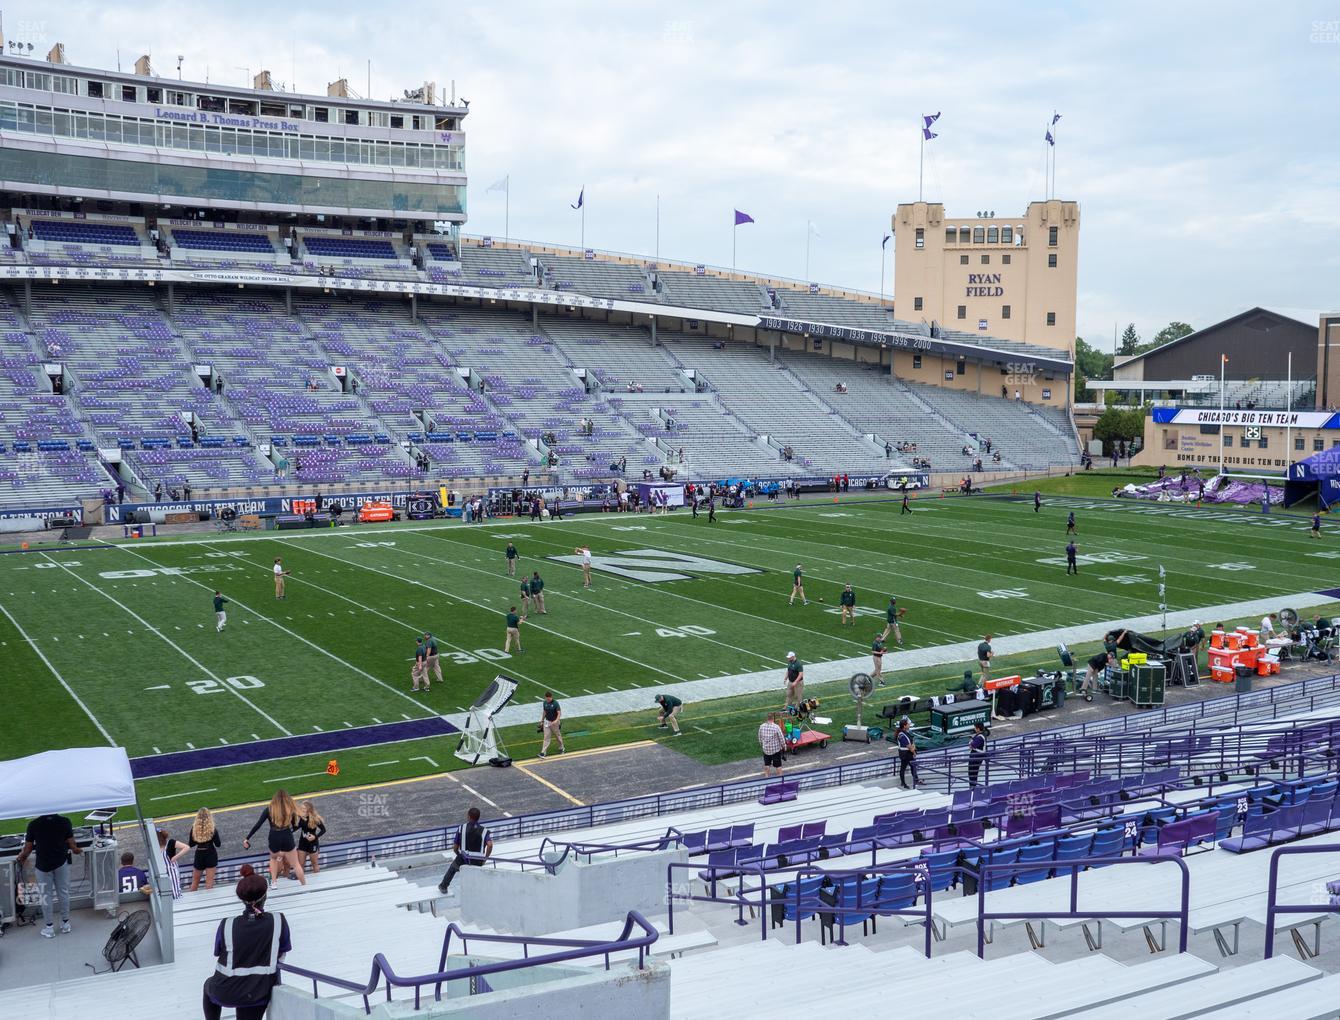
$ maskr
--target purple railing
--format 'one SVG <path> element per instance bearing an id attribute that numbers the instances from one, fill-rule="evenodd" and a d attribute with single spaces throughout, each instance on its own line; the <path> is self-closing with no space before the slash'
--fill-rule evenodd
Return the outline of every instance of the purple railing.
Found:
<path id="1" fill-rule="evenodd" d="M 1278 915 L 1314 914 L 1328 912 L 1340 913 L 1340 906 L 1332 903 L 1288 904 L 1278 904 L 1279 861 L 1282 856 L 1314 854 L 1340 854 L 1340 843 L 1317 845 L 1279 847 L 1272 852 L 1270 861 L 1265 926 L 1264 958 L 1269 959 L 1273 957 L 1276 923 Z"/>
<path id="2" fill-rule="evenodd" d="M 282 971 L 311 980 L 313 998 L 319 998 L 319 988 L 322 984 L 361 995 L 365 1012 L 371 1014 L 371 998 L 384 982 L 386 1001 L 392 1000 L 396 988 L 414 988 L 414 1010 L 421 1009 L 424 987 L 433 986 L 433 1002 L 442 1000 L 442 984 L 467 979 L 472 985 L 492 974 L 601 956 L 608 971 L 613 953 L 637 950 L 639 970 L 645 967 L 647 950 L 659 937 L 659 932 L 636 910 L 627 912 L 622 933 L 613 940 L 575 939 L 471 933 L 465 932 L 454 923 L 448 924 L 443 941 L 437 973 L 413 976 L 397 975 L 381 952 L 374 956 L 369 981 L 361 984 L 285 963 L 280 965 Z M 461 953 L 469 953 L 469 941 L 518 945 L 523 947 L 523 959 L 470 965 L 453 970 L 447 969 L 453 934 L 461 940 Z M 531 957 L 530 946 L 567 947 L 559 951 Z M 633 936 L 634 927 L 642 930 L 642 935 Z"/>
<path id="3" fill-rule="evenodd" d="M 1179 954 L 1186 951 L 1188 942 L 1190 873 L 1185 863 L 1180 857 L 1165 856 L 1081 858 L 1063 863 L 1051 861 L 1053 871 L 1069 870 L 1070 874 L 1069 910 L 1060 911 L 986 911 L 985 899 L 988 883 L 985 876 L 994 871 L 1014 873 L 1040 870 L 1047 862 L 980 863 L 975 867 L 958 867 L 961 873 L 974 875 L 978 879 L 977 942 L 977 956 L 984 958 L 987 923 L 996 920 L 1042 921 L 1064 918 L 1088 920 L 1136 919 L 1179 920 Z M 1091 867 L 1134 864 L 1155 865 L 1162 863 L 1175 863 L 1181 872 L 1180 906 L 1177 910 L 1124 910 L 1080 911 L 1078 905 L 1078 878 L 1080 871 Z"/>
<path id="4" fill-rule="evenodd" d="M 1135 746 L 1174 744 L 1178 737 L 1127 734 L 1135 743 L 1118 741 L 1131 719 L 1150 724 L 1152 712 L 1060 729 L 993 740 L 979 779 L 984 783 L 1090 765 L 1071 747 L 1068 755 L 1061 750 L 1071 746 L 1100 747 L 1118 759 L 1102 767 L 1136 772 L 1144 767 L 1135 752 Z M 756 800 L 771 780 L 758 778 L 681 791 L 675 791 L 488 821 L 494 841 L 541 835 Z M 1158 718 L 1159 724 L 1212 716 L 1214 724 L 1227 730 L 1238 725 L 1236 712 L 1209 713 L 1205 710 L 1224 700 L 1254 708 L 1270 706 L 1272 719 L 1281 711 L 1305 713 L 1336 702 L 1340 673 L 1248 694 L 1165 710 Z M 332 866 L 449 850 L 456 825 L 323 845 L 323 862 Z M 892 756 L 798 772 L 791 777 L 805 791 L 888 778 L 896 773 L 898 761 Z M 918 769 L 947 790 L 967 787 L 969 762 L 965 746 L 920 751 Z M 234 881 L 241 866 L 262 859 L 250 855 L 221 861 L 217 878 L 222 881 Z M 1322 765 L 1306 747 L 1295 750 L 1294 766 Z M 1286 732 L 1309 724 L 1306 720 L 1272 724 Z M 1235 738 L 1242 741 L 1252 734 L 1279 735 L 1262 730 L 1251 730 Z M 1205 751 L 1187 751 L 1182 758 L 1200 758 Z M 1223 731 L 1208 736 L 1228 740 Z M 1197 771 L 1215 772 L 1198 764 Z"/>

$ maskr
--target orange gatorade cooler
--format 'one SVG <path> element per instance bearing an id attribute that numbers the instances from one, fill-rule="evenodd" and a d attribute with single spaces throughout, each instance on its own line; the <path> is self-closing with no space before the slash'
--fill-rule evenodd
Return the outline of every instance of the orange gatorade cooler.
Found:
<path id="1" fill-rule="evenodd" d="M 1230 650 L 1237 651 L 1243 647 L 1242 640 L 1242 635 L 1234 631 L 1228 632 L 1224 635 L 1225 643 L 1224 647 Z"/>
<path id="2" fill-rule="evenodd" d="M 1259 645 L 1259 631 L 1255 630 L 1243 630 L 1245 643 L 1244 647 L 1249 648 L 1257 648 Z"/>
<path id="3" fill-rule="evenodd" d="M 1225 644 L 1225 636 L 1223 631 L 1217 629 L 1210 634 L 1210 648 L 1223 648 Z"/>
<path id="4" fill-rule="evenodd" d="M 1234 669 L 1230 666 L 1226 667 L 1217 665 L 1211 665 L 1210 670 L 1211 681 L 1222 683 L 1234 683 L 1235 679 Z"/>

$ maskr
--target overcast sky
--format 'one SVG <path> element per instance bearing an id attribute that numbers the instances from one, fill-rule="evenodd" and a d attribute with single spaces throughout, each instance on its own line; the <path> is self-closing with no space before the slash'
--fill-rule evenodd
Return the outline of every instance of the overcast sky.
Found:
<path id="1" fill-rule="evenodd" d="M 111 2 L 19 3 L 4 7 L 4 35 L 45 48 L 62 40 L 70 63 L 110 68 L 149 51 L 158 74 L 171 75 L 181 53 L 185 77 L 241 84 L 262 67 L 298 91 L 323 93 L 326 82 L 346 75 L 359 93 L 383 99 L 430 79 L 468 99 L 469 232 L 503 235 L 504 196 L 484 189 L 510 174 L 510 228 L 516 238 L 578 244 L 580 219 L 568 206 L 585 186 L 587 245 L 651 255 L 656 247 L 656 200 L 660 194 L 660 255 L 729 266 L 734 207 L 757 219 L 738 231 L 740 268 L 796 278 L 805 277 L 807 221 L 813 222 L 809 279 L 878 291 L 881 241 L 896 203 L 917 198 L 919 115 L 943 111 L 925 158 L 925 198 L 943 202 L 951 217 L 986 210 L 1015 215 L 1044 194 L 1044 127 L 1059 110 L 1056 192 L 1082 205 L 1078 331 L 1110 348 L 1114 323 L 1133 321 L 1146 339 L 1173 318 L 1204 326 L 1252 305 L 1305 309 L 1340 308 L 1340 130 L 1340 1 L 1252 3 L 994 3 L 594 2 L 394 5 L 345 2 Z M 893 242 L 885 276 L 891 289 Z"/>

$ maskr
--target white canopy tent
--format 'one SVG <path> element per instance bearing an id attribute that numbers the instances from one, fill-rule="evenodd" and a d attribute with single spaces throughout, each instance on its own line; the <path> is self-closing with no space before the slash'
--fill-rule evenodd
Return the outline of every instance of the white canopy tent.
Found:
<path id="1" fill-rule="evenodd" d="M 50 813 L 122 807 L 136 804 L 133 775 L 125 749 L 120 746 L 53 750 L 17 759 L 0 762 L 0 818 L 26 818 Z"/>

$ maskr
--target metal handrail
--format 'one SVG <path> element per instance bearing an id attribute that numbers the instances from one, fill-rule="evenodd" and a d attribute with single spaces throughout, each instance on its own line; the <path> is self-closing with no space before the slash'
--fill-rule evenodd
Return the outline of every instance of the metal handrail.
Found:
<path id="1" fill-rule="evenodd" d="M 840 934 L 838 944 L 845 944 L 845 917 L 850 914 L 860 914 L 865 910 L 880 916 L 921 916 L 924 929 L 924 955 L 929 959 L 932 955 L 933 928 L 932 895 L 929 867 L 924 861 L 894 862 L 866 869 L 851 869 L 833 870 L 811 867 L 802 868 L 797 873 L 795 885 L 796 943 L 801 941 L 801 911 L 800 884 L 803 878 L 820 876 L 838 880 L 852 878 L 857 879 L 857 903 L 851 907 L 843 907 L 840 903 L 832 905 L 818 901 L 821 907 L 814 912 L 832 913 L 839 916 Z M 863 880 L 874 877 L 909 874 L 924 901 L 923 908 L 917 909 L 880 910 L 881 903 L 878 899 L 872 904 L 862 904 L 860 887 Z M 806 909 L 813 905 L 805 902 Z"/>
<path id="2" fill-rule="evenodd" d="M 984 959 L 986 922 L 998 920 L 1042 920 L 1064 918 L 1095 920 L 1133 918 L 1147 918 L 1159 920 L 1180 919 L 1179 953 L 1186 951 L 1188 941 L 1190 872 L 1181 857 L 1163 856 L 1134 856 L 1079 859 L 1061 864 L 1051 861 L 999 863 L 981 862 L 975 867 L 957 866 L 960 873 L 974 875 L 977 879 L 977 956 Z M 1098 866 L 1175 863 L 1182 873 L 1180 907 L 1177 911 L 1155 910 L 1133 911 L 1079 911 L 1078 906 L 1078 876 L 1082 869 Z M 1042 870 L 1045 866 L 1053 871 L 1066 870 L 1070 871 L 1070 888 L 1069 907 L 1068 911 L 987 911 L 985 906 L 986 886 L 985 875 L 993 871 L 1021 872 Z"/>
<path id="3" fill-rule="evenodd" d="M 1273 957 L 1276 919 L 1279 914 L 1310 914 L 1324 912 L 1340 912 L 1340 905 L 1298 904 L 1278 904 L 1278 893 L 1279 861 L 1282 856 L 1329 853 L 1340 854 L 1340 843 L 1318 845 L 1296 846 L 1284 846 L 1274 849 L 1271 854 L 1268 883 L 1264 958 L 1269 959 Z"/>
<path id="4" fill-rule="evenodd" d="M 637 910 L 629 910 L 621 934 L 614 940 L 567 939 L 547 937 L 517 936 L 465 932 L 454 922 L 448 925 L 445 933 L 437 971 L 427 975 L 405 976 L 397 974 L 381 952 L 374 956 L 369 980 L 362 984 L 285 963 L 280 964 L 280 970 L 311 980 L 314 998 L 319 998 L 319 986 L 323 984 L 362 996 L 365 1014 L 371 1014 L 371 997 L 385 981 L 386 1001 L 391 1001 L 395 989 L 413 987 L 414 991 L 414 1010 L 421 1009 L 423 987 L 432 984 L 434 1001 L 440 1001 L 442 984 L 508 971 L 599 956 L 605 957 L 605 970 L 609 969 L 611 954 L 636 949 L 638 953 L 638 969 L 645 969 L 647 949 L 659 939 L 659 933 Z M 469 941 L 522 945 L 525 954 L 522 959 L 470 965 L 450 971 L 447 966 L 453 935 L 461 940 L 463 953 L 468 952 Z M 530 957 L 529 950 L 532 945 L 570 947 L 559 952 Z M 634 938 L 630 937 L 635 926 L 644 933 Z"/>

